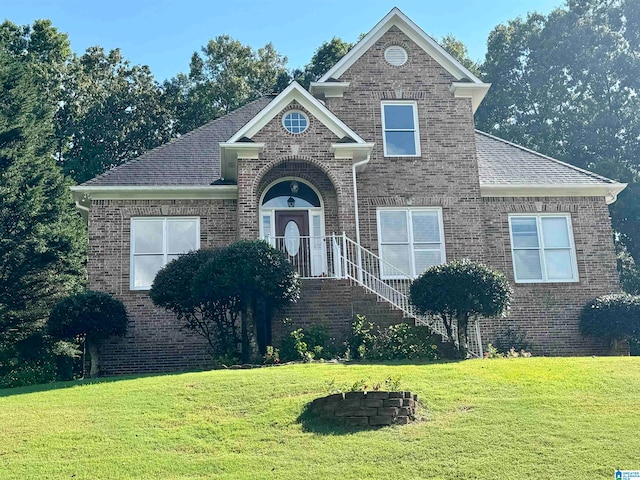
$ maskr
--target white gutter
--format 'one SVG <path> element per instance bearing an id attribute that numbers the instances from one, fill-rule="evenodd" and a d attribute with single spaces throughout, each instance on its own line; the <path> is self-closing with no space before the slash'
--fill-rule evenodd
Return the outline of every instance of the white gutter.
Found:
<path id="1" fill-rule="evenodd" d="M 70 188 L 77 200 L 83 196 L 96 200 L 109 199 L 159 199 L 237 199 L 237 185 L 186 186 L 95 186 L 87 185 L 85 186 L 72 186 Z"/>
<path id="2" fill-rule="evenodd" d="M 500 185 L 492 184 L 480 184 L 481 197 L 574 197 L 587 196 L 604 197 L 607 204 L 611 204 L 615 202 L 619 193 L 623 191 L 627 185 L 626 183 L 603 183 L 596 184 L 504 184 Z"/>

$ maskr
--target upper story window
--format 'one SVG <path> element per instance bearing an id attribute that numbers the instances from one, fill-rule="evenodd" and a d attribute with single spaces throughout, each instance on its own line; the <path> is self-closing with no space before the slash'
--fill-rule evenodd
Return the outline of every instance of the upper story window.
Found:
<path id="1" fill-rule="evenodd" d="M 283 126 L 289 133 L 296 134 L 300 134 L 304 132 L 308 127 L 309 121 L 306 115 L 300 111 L 290 111 L 283 116 Z"/>
<path id="2" fill-rule="evenodd" d="M 442 212 L 440 208 L 394 208 L 378 210 L 378 228 L 379 250 L 382 261 L 381 268 L 382 278 L 389 279 L 407 276 L 415 278 L 428 268 L 446 262 L 444 237 L 442 223 Z"/>
<path id="3" fill-rule="evenodd" d="M 578 282 L 578 275 L 575 248 L 573 240 L 570 214 L 553 214 L 519 215 L 509 215 L 511 243 L 515 281 L 519 283 L 564 282 Z"/>
<path id="4" fill-rule="evenodd" d="M 382 115 L 383 137 L 384 154 L 386 157 L 405 156 L 420 156 L 419 132 L 418 128 L 417 107 L 416 102 L 400 101 L 382 103 Z"/>
<path id="5" fill-rule="evenodd" d="M 192 250 L 197 250 L 200 246 L 200 232 L 199 217 L 150 217 L 146 218 L 131 218 L 131 290 L 146 290 L 150 288 L 158 271 L 172 260 Z"/>

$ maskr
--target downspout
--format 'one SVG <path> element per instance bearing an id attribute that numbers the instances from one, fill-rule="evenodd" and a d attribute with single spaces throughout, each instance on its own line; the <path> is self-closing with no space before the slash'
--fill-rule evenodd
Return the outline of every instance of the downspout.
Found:
<path id="1" fill-rule="evenodd" d="M 362 275 L 362 265 L 361 242 L 360 234 L 359 215 L 358 202 L 357 183 L 356 168 L 369 162 L 370 158 L 369 154 L 365 159 L 352 165 L 352 176 L 354 195 L 354 213 L 356 233 L 356 242 L 358 246 L 357 254 L 358 270 L 358 280 L 362 283 L 363 280 Z"/>

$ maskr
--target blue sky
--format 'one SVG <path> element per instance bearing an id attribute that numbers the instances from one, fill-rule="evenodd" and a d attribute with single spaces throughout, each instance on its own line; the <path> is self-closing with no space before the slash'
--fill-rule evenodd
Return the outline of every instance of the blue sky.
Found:
<path id="1" fill-rule="evenodd" d="M 191 54 L 217 35 L 227 34 L 256 49 L 271 41 L 278 52 L 289 57 L 289 68 L 305 66 L 318 46 L 336 35 L 347 41 L 355 41 L 360 33 L 366 33 L 395 5 L 436 40 L 449 33 L 467 43 L 472 59 L 484 58 L 488 34 L 496 25 L 534 10 L 545 14 L 563 4 L 563 0 L 461 0 L 457 1 L 427 0 L 364 1 L 330 0 L 299 2 L 276 0 L 212 0 L 208 1 L 180 0 L 0 0 L 0 16 L 18 24 L 28 24 L 39 18 L 49 18 L 59 30 L 68 34 L 74 51 L 81 54 L 88 46 L 99 45 L 106 49 L 119 48 L 132 63 L 149 65 L 156 78 L 161 81 L 187 70 Z"/>

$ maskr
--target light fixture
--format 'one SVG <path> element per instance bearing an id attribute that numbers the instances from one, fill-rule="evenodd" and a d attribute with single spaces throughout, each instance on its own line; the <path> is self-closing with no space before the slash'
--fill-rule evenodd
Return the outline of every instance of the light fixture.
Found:
<path id="1" fill-rule="evenodd" d="M 287 204 L 289 208 L 291 208 L 295 207 L 295 200 L 291 195 L 287 200 Z"/>
<path id="2" fill-rule="evenodd" d="M 299 185 L 297 181 L 295 180 L 293 180 L 290 184 L 290 189 L 293 194 L 294 194 L 298 193 L 299 189 Z"/>

